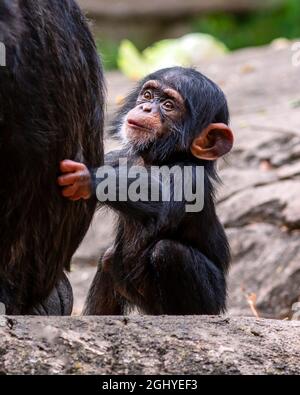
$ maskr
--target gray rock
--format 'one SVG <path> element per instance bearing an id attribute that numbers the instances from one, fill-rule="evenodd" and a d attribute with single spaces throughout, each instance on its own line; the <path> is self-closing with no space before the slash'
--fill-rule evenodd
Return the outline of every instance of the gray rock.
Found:
<path id="1" fill-rule="evenodd" d="M 234 194 L 224 201 L 219 204 L 218 209 L 222 222 L 228 227 L 241 227 L 250 223 L 261 222 L 266 222 L 276 224 L 279 226 L 286 226 L 292 229 L 300 228 L 300 205 L 299 207 L 300 180 L 288 180 L 255 187 L 250 187 Z"/>
<path id="2" fill-rule="evenodd" d="M 218 189 L 217 195 L 219 204 L 233 196 L 239 192 L 245 190 L 247 190 L 251 187 L 266 185 L 270 183 L 278 181 L 278 175 L 273 171 L 258 171 L 255 169 L 234 169 L 233 167 L 229 167 L 219 172 L 222 183 Z"/>
<path id="3" fill-rule="evenodd" d="M 252 315 L 247 299 L 248 295 L 254 293 L 257 298 L 256 305 L 257 311 L 260 316 L 272 318 L 285 318 L 291 316 L 291 305 L 299 299 L 300 269 L 300 256 L 299 231 L 292 232 L 274 225 L 263 223 L 254 223 L 241 228 L 229 228 L 227 231 L 232 249 L 233 262 L 229 277 L 229 301 L 228 305 L 230 314 L 239 315 Z"/>
<path id="4" fill-rule="evenodd" d="M 146 375 L 159 374 L 249 374 L 253 375 L 268 374 L 300 374 L 299 360 L 300 356 L 300 323 L 296 321 L 255 320 L 251 318 L 205 317 L 138 317 L 103 317 L 59 318 L 0 317 L 0 374 L 30 374 L 34 375 L 47 374 L 142 374 Z"/>

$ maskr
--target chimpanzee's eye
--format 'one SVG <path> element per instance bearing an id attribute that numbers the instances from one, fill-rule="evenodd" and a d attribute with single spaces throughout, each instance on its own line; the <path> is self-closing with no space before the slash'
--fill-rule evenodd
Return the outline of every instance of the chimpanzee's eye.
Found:
<path id="1" fill-rule="evenodd" d="M 175 107 L 174 104 L 171 100 L 167 100 L 163 103 L 163 107 L 166 111 L 170 111 L 174 110 Z"/>
<path id="2" fill-rule="evenodd" d="M 143 98 L 147 100 L 151 100 L 153 97 L 152 92 L 150 90 L 146 90 L 143 94 Z"/>

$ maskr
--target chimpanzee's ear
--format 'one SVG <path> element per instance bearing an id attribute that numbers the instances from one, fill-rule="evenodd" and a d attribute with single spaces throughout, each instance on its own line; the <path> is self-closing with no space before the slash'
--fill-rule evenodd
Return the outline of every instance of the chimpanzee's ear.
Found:
<path id="1" fill-rule="evenodd" d="M 199 136 L 194 139 L 190 148 L 193 155 L 199 159 L 208 160 L 215 160 L 229 152 L 232 148 L 234 139 L 233 134 L 231 130 L 226 124 L 220 123 L 213 123 L 201 132 Z"/>

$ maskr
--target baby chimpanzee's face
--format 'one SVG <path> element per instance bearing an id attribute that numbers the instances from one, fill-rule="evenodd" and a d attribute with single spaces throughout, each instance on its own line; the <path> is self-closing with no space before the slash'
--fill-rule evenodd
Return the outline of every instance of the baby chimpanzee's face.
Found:
<path id="1" fill-rule="evenodd" d="M 229 113 L 225 95 L 217 85 L 202 74 L 193 69 L 178 67 L 159 70 L 145 78 L 133 93 L 129 95 L 117 118 L 118 130 L 126 143 L 137 153 L 153 163 L 165 162 L 169 158 L 174 158 L 178 154 L 192 156 L 198 160 L 206 160 L 213 161 L 229 152 L 233 144 L 233 134 L 228 125 L 229 121 Z"/>
<path id="2" fill-rule="evenodd" d="M 176 126 L 182 122 L 186 112 L 184 101 L 179 92 L 159 81 L 155 80 L 148 80 L 143 86 L 138 95 L 135 107 L 126 114 L 121 130 L 122 137 L 127 141 L 136 145 L 144 145 L 169 134 L 176 130 Z"/>

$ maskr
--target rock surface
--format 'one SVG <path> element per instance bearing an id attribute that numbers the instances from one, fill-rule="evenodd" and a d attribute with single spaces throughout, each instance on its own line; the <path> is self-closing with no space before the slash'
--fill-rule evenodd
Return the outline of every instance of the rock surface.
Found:
<path id="1" fill-rule="evenodd" d="M 261 317 L 282 318 L 291 316 L 291 305 L 299 300 L 300 292 L 300 106 L 300 68 L 292 66 L 292 56 L 291 45 L 283 42 L 272 46 L 244 50 L 233 53 L 217 63 L 201 65 L 200 69 L 222 86 L 228 97 L 232 116 L 232 125 L 236 138 L 235 147 L 226 160 L 219 163 L 221 178 L 223 182 L 218 195 L 218 211 L 221 219 L 225 226 L 231 243 L 233 260 L 232 268 L 229 277 L 229 314 L 238 315 L 252 315 L 247 296 L 253 293 L 256 298 L 256 310 Z M 85 241 L 75 256 L 76 263 L 71 277 L 75 285 L 75 314 L 81 311 L 82 298 L 86 293 L 95 269 L 96 259 L 111 243 L 113 231 L 111 218 L 100 213 Z M 109 108 L 109 119 L 117 106 L 116 103 L 132 88 L 132 83 L 117 73 L 108 74 Z M 107 141 L 108 149 L 113 145 Z"/>
<path id="2" fill-rule="evenodd" d="M 147 374 L 250 374 L 254 375 L 265 374 L 300 374 L 299 360 L 300 356 L 300 322 L 293 321 L 287 322 L 283 321 L 257 320 L 250 318 L 200 317 L 143 317 L 115 318 L 111 317 L 67 318 L 0 317 L 0 374 Z"/>

